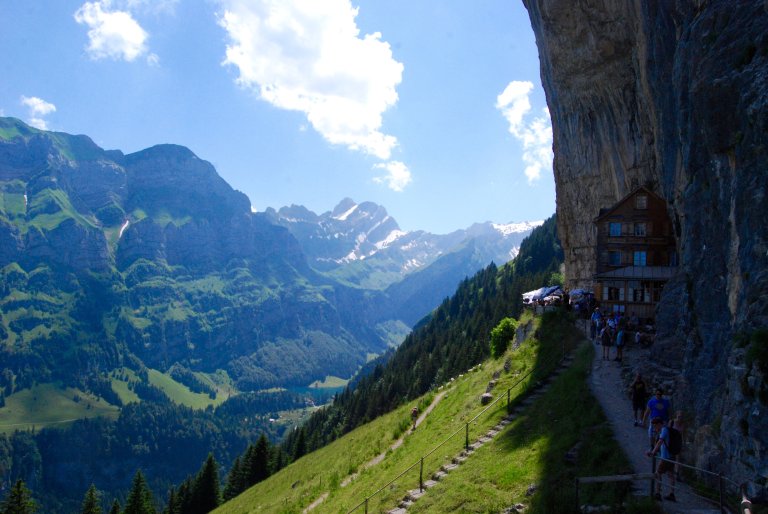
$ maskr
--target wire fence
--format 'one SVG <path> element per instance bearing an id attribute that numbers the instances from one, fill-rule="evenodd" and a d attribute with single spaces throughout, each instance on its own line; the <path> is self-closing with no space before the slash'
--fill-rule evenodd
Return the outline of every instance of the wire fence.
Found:
<path id="1" fill-rule="evenodd" d="M 425 481 L 424 477 L 436 472 L 445 462 L 446 456 L 437 454 L 438 450 L 445 447 L 450 442 L 462 436 L 464 452 L 471 450 L 470 437 L 470 427 L 493 408 L 498 406 L 499 402 L 506 400 L 506 415 L 510 414 L 512 410 L 512 391 L 523 383 L 536 372 L 545 369 L 549 370 L 548 374 L 555 370 L 557 365 L 565 360 L 566 350 L 564 341 L 562 353 L 558 358 L 549 360 L 543 365 L 534 367 L 518 379 L 515 383 L 508 387 L 505 394 L 499 396 L 472 418 L 464 423 L 441 442 L 410 465 L 394 478 L 366 497 L 347 513 L 352 514 L 360 509 L 364 509 L 365 514 L 369 513 L 369 508 L 373 507 L 372 502 L 385 491 L 407 492 L 407 489 L 393 488 L 396 483 L 410 472 L 419 469 L 418 483 L 413 482 L 419 492 L 423 492 L 425 488 Z M 517 395 L 514 400 L 521 399 L 523 395 Z M 531 387 L 530 382 L 527 387 Z M 428 470 L 426 475 L 424 470 Z"/>

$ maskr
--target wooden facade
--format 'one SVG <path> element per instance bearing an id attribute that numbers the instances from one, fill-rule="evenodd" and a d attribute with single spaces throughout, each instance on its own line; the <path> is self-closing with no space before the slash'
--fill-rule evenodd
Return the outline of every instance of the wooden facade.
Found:
<path id="1" fill-rule="evenodd" d="M 665 201 L 647 188 L 640 187 L 608 209 L 602 211 L 594 221 L 597 226 L 597 261 L 595 281 L 596 298 L 603 308 L 603 312 L 620 312 L 652 321 L 664 285 L 675 272 L 678 264 L 675 240 Z"/>

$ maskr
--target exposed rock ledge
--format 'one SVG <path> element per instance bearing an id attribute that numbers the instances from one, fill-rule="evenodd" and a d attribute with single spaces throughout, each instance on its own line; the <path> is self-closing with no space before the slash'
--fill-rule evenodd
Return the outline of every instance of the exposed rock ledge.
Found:
<path id="1" fill-rule="evenodd" d="M 679 371 L 674 401 L 694 415 L 699 466 L 719 470 L 739 481 L 748 481 L 753 492 L 765 486 L 768 474 L 768 406 L 759 400 L 761 390 L 768 397 L 764 378 L 756 366 L 748 366 L 734 338 L 768 325 L 768 205 L 765 197 L 768 178 L 768 0 L 683 0 L 660 2 L 641 0 L 524 0 L 531 18 L 541 58 L 541 74 L 553 122 L 559 232 L 566 252 L 566 274 L 571 286 L 590 286 L 594 269 L 595 218 L 601 206 L 609 206 L 639 185 L 650 186 L 667 200 L 678 240 L 682 273 L 665 288 L 654 360 Z"/>

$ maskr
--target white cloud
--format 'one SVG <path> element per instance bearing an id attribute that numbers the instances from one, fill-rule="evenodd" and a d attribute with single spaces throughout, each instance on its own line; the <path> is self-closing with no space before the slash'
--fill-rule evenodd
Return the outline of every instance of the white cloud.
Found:
<path id="1" fill-rule="evenodd" d="M 382 169 L 386 171 L 387 175 L 373 178 L 376 183 L 386 183 L 389 188 L 394 191 L 399 192 L 403 191 L 404 187 L 409 184 L 412 180 L 411 172 L 405 164 L 399 161 L 388 161 L 390 162 L 376 164 L 373 169 Z"/>
<path id="2" fill-rule="evenodd" d="M 529 184 L 539 179 L 543 170 L 551 171 L 553 158 L 552 147 L 552 130 L 549 112 L 547 108 L 542 109 L 542 115 L 531 120 L 528 115 L 531 109 L 529 97 L 534 85 L 527 81 L 511 81 L 497 99 L 496 108 L 500 110 L 509 123 L 509 132 L 523 144 L 523 160 L 526 165 L 525 171 Z"/>
<path id="3" fill-rule="evenodd" d="M 48 130 L 47 120 L 43 118 L 51 113 L 56 111 L 55 105 L 37 97 L 31 97 L 21 96 L 21 104 L 27 107 L 29 111 L 28 123 L 32 126 L 42 130 Z"/>
<path id="4" fill-rule="evenodd" d="M 92 2 L 86 2 L 73 14 L 76 21 L 89 27 L 88 35 L 89 41 L 86 50 L 91 58 L 95 60 L 106 58 L 118 60 L 132 61 L 147 52 L 146 42 L 148 38 L 148 34 L 128 11 L 113 10 L 110 0 L 99 0 Z"/>
<path id="5" fill-rule="evenodd" d="M 358 10 L 347 0 L 220 0 L 223 8 L 219 21 L 229 37 L 224 64 L 235 66 L 239 72 L 238 83 L 259 93 L 262 98 L 279 108 L 303 112 L 314 129 L 328 141 L 387 160 L 397 143 L 396 138 L 381 131 L 383 113 L 398 101 L 396 87 L 401 81 L 404 66 L 393 58 L 390 45 L 381 39 L 380 32 L 361 37 L 355 19 Z"/>

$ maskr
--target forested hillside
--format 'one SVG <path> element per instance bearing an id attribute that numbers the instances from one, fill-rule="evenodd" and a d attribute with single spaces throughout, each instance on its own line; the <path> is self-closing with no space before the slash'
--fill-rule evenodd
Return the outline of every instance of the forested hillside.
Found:
<path id="1" fill-rule="evenodd" d="M 522 242 L 517 258 L 500 268 L 493 264 L 462 282 L 453 296 L 444 300 L 438 308 L 420 323 L 397 350 L 386 355 L 361 379 L 338 396 L 332 405 L 315 413 L 301 430 L 292 432 L 283 444 L 290 455 L 300 440 L 311 450 L 318 448 L 359 426 L 426 392 L 431 388 L 464 371 L 488 357 L 490 353 L 489 340 L 491 330 L 505 317 L 518 317 L 522 309 L 521 294 L 559 279 L 559 270 L 564 256 L 556 233 L 556 221 L 554 215 Z"/>

